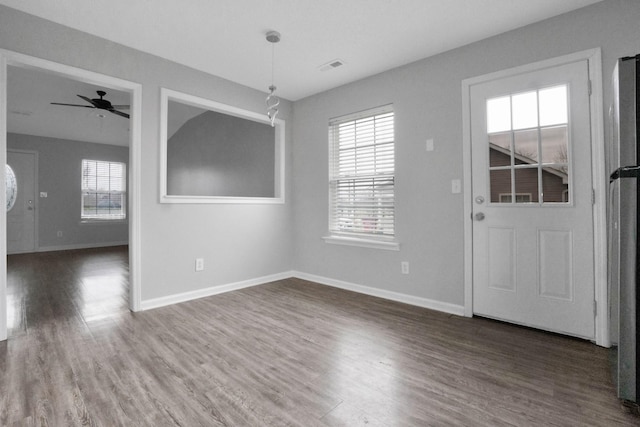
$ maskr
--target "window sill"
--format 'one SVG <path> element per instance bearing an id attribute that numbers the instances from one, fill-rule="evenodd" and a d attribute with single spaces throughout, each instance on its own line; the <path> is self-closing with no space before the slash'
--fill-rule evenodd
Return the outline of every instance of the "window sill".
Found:
<path id="1" fill-rule="evenodd" d="M 128 224 L 128 220 L 126 219 L 116 219 L 112 220 L 106 219 L 84 219 L 80 221 L 80 225 L 124 225 Z"/>
<path id="2" fill-rule="evenodd" d="M 373 239 L 339 236 L 326 236 L 322 238 L 326 243 L 361 247 L 396 251 L 400 251 L 400 243 L 393 241 L 385 241 Z"/>

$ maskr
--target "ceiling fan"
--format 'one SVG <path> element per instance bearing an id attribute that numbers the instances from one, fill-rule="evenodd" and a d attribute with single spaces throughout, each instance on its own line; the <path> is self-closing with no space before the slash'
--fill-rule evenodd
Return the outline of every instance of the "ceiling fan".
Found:
<path id="1" fill-rule="evenodd" d="M 112 105 L 111 102 L 102 98 L 106 95 L 106 91 L 98 90 L 97 93 L 100 98 L 91 99 L 87 97 L 80 95 L 76 95 L 92 105 L 71 104 L 65 103 L 60 103 L 52 102 L 51 105 L 58 105 L 78 107 L 89 108 L 94 108 L 108 111 L 112 113 L 129 119 L 130 115 L 126 113 L 116 110 L 119 109 L 127 109 L 131 107 L 128 105 Z"/>

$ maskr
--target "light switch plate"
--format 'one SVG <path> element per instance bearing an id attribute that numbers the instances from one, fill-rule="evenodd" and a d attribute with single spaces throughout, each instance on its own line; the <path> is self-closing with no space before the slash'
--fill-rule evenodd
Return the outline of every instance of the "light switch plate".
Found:
<path id="1" fill-rule="evenodd" d="M 459 179 L 455 179 L 451 181 L 451 191 L 454 195 L 455 194 L 461 193 L 461 182 Z"/>

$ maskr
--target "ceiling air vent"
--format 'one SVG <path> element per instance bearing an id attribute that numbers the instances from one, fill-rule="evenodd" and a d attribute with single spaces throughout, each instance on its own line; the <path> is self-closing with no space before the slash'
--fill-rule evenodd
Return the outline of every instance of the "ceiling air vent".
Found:
<path id="1" fill-rule="evenodd" d="M 320 71 L 326 71 L 337 68 L 344 65 L 344 61 L 343 61 L 339 59 L 335 59 L 319 67 Z"/>

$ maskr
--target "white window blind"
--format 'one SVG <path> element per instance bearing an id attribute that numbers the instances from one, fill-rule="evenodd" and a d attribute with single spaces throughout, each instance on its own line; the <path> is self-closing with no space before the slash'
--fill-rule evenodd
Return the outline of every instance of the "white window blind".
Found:
<path id="1" fill-rule="evenodd" d="M 331 233 L 367 237 L 394 237 L 394 171 L 394 113 L 390 105 L 380 108 L 332 120 L 329 124 L 330 142 L 330 211 L 329 228 Z"/>
<path id="2" fill-rule="evenodd" d="M 82 198 L 81 219 L 121 220 L 126 218 L 126 167 L 125 163 L 91 160 L 82 160 Z"/>

